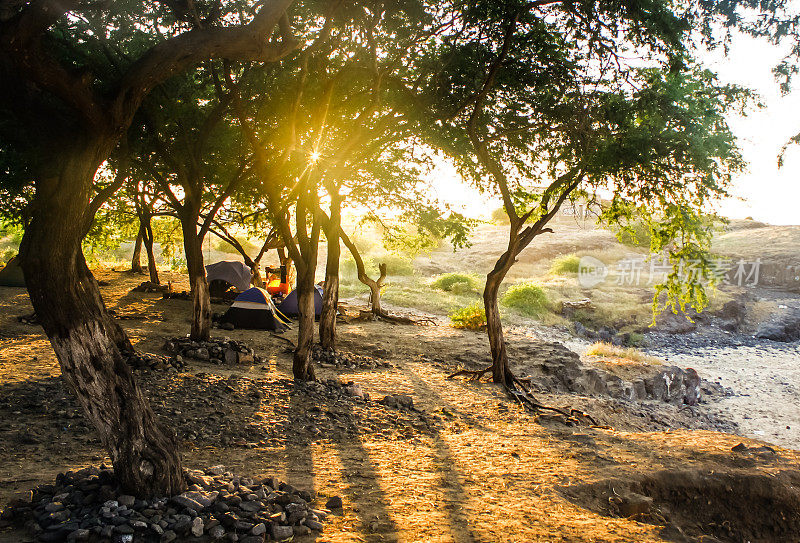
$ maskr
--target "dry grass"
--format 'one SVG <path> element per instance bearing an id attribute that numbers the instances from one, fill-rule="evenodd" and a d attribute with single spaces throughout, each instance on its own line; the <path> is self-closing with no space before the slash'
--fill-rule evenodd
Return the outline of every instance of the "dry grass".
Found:
<path id="1" fill-rule="evenodd" d="M 586 355 L 602 358 L 604 362 L 620 365 L 629 364 L 641 365 L 645 364 L 650 365 L 659 365 L 663 364 L 663 359 L 648 355 L 633 347 L 623 347 L 614 345 L 604 342 L 596 342 L 587 350 Z"/>
<path id="2" fill-rule="evenodd" d="M 323 539 L 331 543 L 550 541 L 565 543 L 662 541 L 658 527 L 628 519 L 603 516 L 565 498 L 562 490 L 568 486 L 621 477 L 631 477 L 666 469 L 697 469 L 721 471 L 744 468 L 729 449 L 745 439 L 716 432 L 679 430 L 663 432 L 621 430 L 618 422 L 626 415 L 595 402 L 590 411 L 618 429 L 573 428 L 551 423 L 540 424 L 495 386 L 445 378 L 453 367 L 441 367 L 429 358 L 435 355 L 450 364 L 458 358 L 478 362 L 489 352 L 485 334 L 460 331 L 447 326 L 408 327 L 379 323 L 361 323 L 340 326 L 340 347 L 345 350 L 367 355 L 380 348 L 397 367 L 384 371 L 338 371 L 318 367 L 319 379 L 354 380 L 374 398 L 402 392 L 413 396 L 415 407 L 441 418 L 432 434 L 416 434 L 411 427 L 405 439 L 389 439 L 378 434 L 357 434 L 346 440 L 323 439 L 310 444 L 287 442 L 286 447 L 213 447 L 182 443 L 185 466 L 196 468 L 221 463 L 240 473 L 255 476 L 276 475 L 301 488 L 313 489 L 323 496 L 340 495 L 345 501 L 344 511 L 328 518 Z M 59 442 L 19 443 L 11 437 L 26 431 L 24 407 L 14 414 L 7 408 L 0 448 L 0 504 L 6 503 L 14 492 L 53 480 L 57 472 L 108 460 L 95 440 L 87 441 L 65 428 Z M 32 381 L 60 373 L 51 349 L 40 327 L 18 324 L 13 317 L 30 310 L 22 289 L 0 289 L 0 371 L 0 378 L 7 388 L 20 381 Z M 161 299 L 158 295 L 127 292 L 143 277 L 100 270 L 96 276 L 111 283 L 101 289 L 109 307 L 140 312 L 148 318 L 120 321 L 140 349 L 157 353 L 165 338 L 187 333 L 190 302 Z M 280 341 L 258 331 L 236 330 L 225 334 L 249 343 L 261 354 L 271 354 L 268 367 L 221 367 L 193 363 L 186 371 L 238 375 L 278 380 L 291 376 L 291 356 Z M 798 453 L 781 448 L 779 456 L 747 470 L 766 472 L 797 468 Z M 542 402 L 553 405 L 593 399 L 542 394 Z M 22 541 L 19 533 L 0 533 L 0 542 Z M 524 335 L 508 332 L 509 341 L 517 345 L 528 340 Z M 165 279 L 177 280 L 179 289 L 187 285 L 179 276 L 165 272 Z M 311 543 L 311 536 L 296 540 Z"/>

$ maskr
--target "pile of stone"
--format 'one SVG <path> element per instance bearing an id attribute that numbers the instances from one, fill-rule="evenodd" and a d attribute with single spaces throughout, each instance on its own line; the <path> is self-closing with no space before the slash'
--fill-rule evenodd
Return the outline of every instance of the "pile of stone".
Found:
<path id="1" fill-rule="evenodd" d="M 390 368 L 394 366 L 391 363 L 365 355 L 361 355 L 339 350 L 334 351 L 322 349 L 319 345 L 315 345 L 312 352 L 312 356 L 314 361 L 323 367 L 330 367 L 342 369 L 373 369 Z"/>
<path id="2" fill-rule="evenodd" d="M 211 339 L 207 341 L 194 341 L 188 338 L 173 338 L 166 341 L 162 349 L 173 355 L 175 359 L 183 363 L 186 358 L 190 358 L 218 365 L 225 364 L 229 365 L 244 364 L 250 365 L 264 362 L 263 358 L 255 354 L 254 350 L 241 341 L 232 340 L 226 337 L 219 339 Z"/>
<path id="3" fill-rule="evenodd" d="M 172 371 L 183 371 L 186 365 L 183 359 L 179 357 L 169 357 L 148 353 L 142 353 L 122 351 L 122 354 L 125 358 L 129 366 L 137 370 Z"/>
<path id="4" fill-rule="evenodd" d="M 261 543 L 265 541 L 287 541 L 298 535 L 304 535 L 323 530 L 322 522 L 331 511 L 312 508 L 313 495 L 271 478 L 256 480 L 234 475 L 219 465 L 203 471 L 188 471 L 186 475 L 189 490 L 179 495 L 143 500 L 120 492 L 112 470 L 102 466 L 59 474 L 54 485 L 42 485 L 17 497 L 2 513 L 1 522 L 26 528 L 41 542 L 83 541 L 146 542 L 166 543 L 200 538 L 205 541 L 238 541 L 242 543 Z M 327 503 L 341 506 L 341 500 L 331 498 Z"/>

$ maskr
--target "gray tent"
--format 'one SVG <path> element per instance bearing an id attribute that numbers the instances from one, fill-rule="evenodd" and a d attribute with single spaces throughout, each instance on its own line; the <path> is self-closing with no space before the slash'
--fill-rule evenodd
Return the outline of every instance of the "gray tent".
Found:
<path id="1" fill-rule="evenodd" d="M 12 258 L 0 272 L 0 286 L 13 287 L 26 287 L 26 285 L 22 269 L 19 264 L 19 257 L 16 256 Z"/>
<path id="2" fill-rule="evenodd" d="M 222 261 L 204 266 L 206 270 L 207 281 L 221 280 L 231 284 L 237 289 L 242 292 L 250 288 L 252 273 L 249 267 L 242 262 L 238 261 Z"/>

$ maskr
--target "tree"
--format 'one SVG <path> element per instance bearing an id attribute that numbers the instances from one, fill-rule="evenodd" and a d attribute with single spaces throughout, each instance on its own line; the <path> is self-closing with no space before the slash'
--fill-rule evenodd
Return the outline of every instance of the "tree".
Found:
<path id="1" fill-rule="evenodd" d="M 500 195 L 510 223 L 508 246 L 488 275 L 483 296 L 493 363 L 488 369 L 466 373 L 477 379 L 491 371 L 493 381 L 518 390 L 523 386 L 510 371 L 498 304 L 499 287 L 519 254 L 539 235 L 554 232 L 547 225 L 567 199 L 610 189 L 613 203 L 602 215 L 606 222 L 624 222 L 635 209 L 644 210 L 650 228 L 655 232 L 653 251 L 667 251 L 676 268 L 691 259 L 699 260 L 703 274 L 687 279 L 674 272 L 656 294 L 667 293 L 662 301 L 674 308 L 691 301 L 701 308 L 706 299 L 700 279 L 707 278 L 708 223 L 699 218 L 708 203 L 725 195 L 725 185 L 742 163 L 722 114 L 741 97 L 737 89 L 717 87 L 712 75 L 694 66 L 684 45 L 690 22 L 661 3 L 654 7 L 597 3 L 575 10 L 570 3 L 475 3 L 458 31 L 431 59 L 427 75 L 443 127 L 442 140 L 451 139 L 451 153 L 461 160 L 461 171 L 473 182 Z M 636 68 L 623 59 L 626 48 L 635 48 L 639 56 Z"/>
<path id="2" fill-rule="evenodd" d="M 141 103 L 157 84 L 208 58 L 236 58 L 270 62 L 278 59 L 298 45 L 285 32 L 282 41 L 271 38 L 291 0 L 275 0 L 263 3 L 258 11 L 229 26 L 219 21 L 186 32 L 184 23 L 162 3 L 100 3 L 46 0 L 5 4 L 0 29 L 0 146 L 4 160 L 12 156 L 11 171 L 2 184 L 32 184 L 36 189 L 25 212 L 25 232 L 19 252 L 32 304 L 55 351 L 67 386 L 73 391 L 111 458 L 122 487 L 140 495 L 169 494 L 182 490 L 184 481 L 174 436 L 158 423 L 119 350 L 130 345 L 125 335 L 109 315 L 80 248 L 99 206 L 119 187 L 109 186 L 96 191 L 95 174 L 123 137 Z"/>
<path id="3" fill-rule="evenodd" d="M 205 273 L 202 245 L 219 210 L 250 173 L 238 131 L 227 118 L 231 98 L 222 94 L 219 85 L 214 85 L 215 65 L 209 62 L 205 67 L 165 82 L 145 100 L 140 114 L 142 121 L 141 131 L 137 132 L 136 163 L 145 175 L 149 175 L 161 196 L 173 210 L 181 224 L 184 249 L 193 302 L 193 314 L 190 337 L 195 340 L 209 340 L 211 327 L 210 295 Z"/>

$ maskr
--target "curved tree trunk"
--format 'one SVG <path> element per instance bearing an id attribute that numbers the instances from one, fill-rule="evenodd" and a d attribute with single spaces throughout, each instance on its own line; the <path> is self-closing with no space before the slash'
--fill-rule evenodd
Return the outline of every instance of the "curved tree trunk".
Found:
<path id="1" fill-rule="evenodd" d="M 134 248 L 131 263 L 131 272 L 138 273 L 143 273 L 143 268 L 141 262 L 141 253 L 143 238 L 143 232 L 144 228 L 140 221 L 140 225 L 134 245 Z"/>
<path id="2" fill-rule="evenodd" d="M 492 357 L 492 369 L 493 383 L 506 383 L 511 374 L 508 365 L 508 360 L 498 302 L 499 289 L 509 268 L 501 264 L 509 253 L 505 253 L 498 261 L 497 265 L 488 275 L 483 296 L 487 325 L 487 333 L 489 340 Z"/>
<path id="3" fill-rule="evenodd" d="M 335 350 L 336 338 L 336 322 L 339 288 L 339 265 L 341 252 L 339 232 L 341 220 L 340 201 L 337 197 L 331 201 L 331 216 L 329 225 L 326 231 L 328 252 L 326 263 L 326 273 L 323 294 L 323 301 L 319 324 L 320 344 L 324 350 Z"/>
<path id="4" fill-rule="evenodd" d="M 206 277 L 202 249 L 202 240 L 198 234 L 197 227 L 197 213 L 181 213 L 181 219 L 184 242 L 184 248 L 191 288 L 193 307 L 193 312 L 190 336 L 193 341 L 205 341 L 210 338 L 211 320 L 210 295 L 208 284 Z"/>
<path id="5" fill-rule="evenodd" d="M 175 438 L 156 418 L 120 352 L 120 347 L 128 349 L 130 345 L 124 332 L 109 316 L 100 294 L 97 282 L 86 265 L 81 249 L 81 243 L 86 231 L 89 191 L 97 165 L 110 151 L 105 144 L 93 154 L 91 148 L 84 149 L 63 164 L 60 179 L 44 180 L 38 184 L 33 204 L 36 211 L 25 231 L 21 245 L 21 260 L 31 301 L 58 359 L 65 382 L 75 395 L 87 418 L 95 427 L 103 445 L 109 453 L 118 479 L 125 490 L 138 496 L 169 495 L 182 491 L 185 485 Z"/>
<path id="6" fill-rule="evenodd" d="M 160 281 L 156 264 L 154 252 L 154 238 L 151 221 L 149 214 L 146 218 L 146 222 L 144 225 L 144 232 L 143 239 L 146 250 L 147 256 L 149 279 L 151 283 L 160 284 Z"/>

